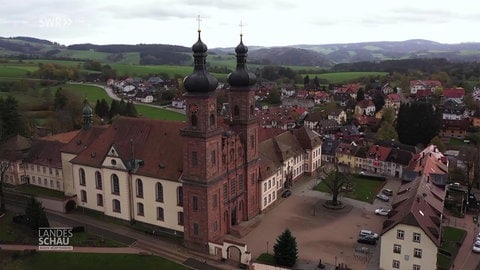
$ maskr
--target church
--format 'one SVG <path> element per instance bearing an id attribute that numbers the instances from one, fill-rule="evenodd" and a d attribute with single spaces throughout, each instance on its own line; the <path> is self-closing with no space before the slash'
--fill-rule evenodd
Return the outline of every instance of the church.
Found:
<path id="1" fill-rule="evenodd" d="M 321 141 L 318 135 L 305 127 L 274 134 L 260 127 L 255 108 L 255 75 L 248 71 L 246 63 L 248 49 L 243 43 L 241 34 L 239 44 L 235 49 L 237 61 L 236 71 L 229 73 L 227 93 L 230 111 L 228 119 L 218 115 L 217 100 L 218 82 L 206 69 L 207 46 L 203 43 L 199 29 L 197 42 L 192 46 L 194 65 L 193 72 L 184 79 L 187 121 L 177 122 L 138 118 L 120 117 L 111 124 L 99 126 L 92 125 L 93 110 L 86 102 L 83 111 L 83 128 L 75 133 L 58 151 L 59 158 L 58 167 L 63 177 L 57 179 L 56 186 L 81 207 L 99 212 L 107 216 L 144 225 L 160 233 L 182 237 L 186 247 L 216 256 L 219 252 L 225 253 L 225 242 L 236 226 L 252 218 L 274 206 L 281 193 L 303 175 L 313 175 L 321 163 Z M 42 171 L 49 171 L 49 165 L 37 162 L 41 157 L 24 161 L 26 179 L 32 179 Z M 249 259 L 245 244 L 240 260 L 246 264 Z M 43 186 L 43 181 L 31 181 L 27 183 Z M 41 139 L 38 143 L 46 143 Z"/>

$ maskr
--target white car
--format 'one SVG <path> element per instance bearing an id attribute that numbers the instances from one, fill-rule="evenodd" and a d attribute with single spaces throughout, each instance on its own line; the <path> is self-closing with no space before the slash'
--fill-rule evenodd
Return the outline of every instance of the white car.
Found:
<path id="1" fill-rule="evenodd" d="M 472 249 L 472 251 L 476 253 L 480 253 L 480 241 L 476 241 L 473 246 Z"/>
<path id="2" fill-rule="evenodd" d="M 375 214 L 377 215 L 386 216 L 389 214 L 390 210 L 391 209 L 379 208 L 375 210 Z"/>

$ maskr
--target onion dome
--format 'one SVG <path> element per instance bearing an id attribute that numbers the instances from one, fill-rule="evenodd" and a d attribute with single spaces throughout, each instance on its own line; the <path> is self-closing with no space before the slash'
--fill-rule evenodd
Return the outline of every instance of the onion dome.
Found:
<path id="1" fill-rule="evenodd" d="M 198 32 L 198 40 L 192 47 L 193 54 L 194 60 L 194 69 L 193 73 L 184 78 L 184 86 L 187 92 L 192 93 L 205 93 L 214 91 L 217 87 L 218 83 L 218 80 L 207 72 L 206 67 L 207 46 L 201 41 L 200 33 L 200 29 Z"/>
<path id="2" fill-rule="evenodd" d="M 250 86 L 256 83 L 256 77 L 253 73 L 248 71 L 246 64 L 247 53 L 249 48 L 243 44 L 242 35 L 240 35 L 240 43 L 235 49 L 237 59 L 237 63 L 236 70 L 228 75 L 228 83 L 232 86 Z"/>
<path id="3" fill-rule="evenodd" d="M 90 106 L 86 98 L 85 98 L 82 111 L 83 116 L 89 116 L 91 117 L 93 113 L 93 109 Z"/>

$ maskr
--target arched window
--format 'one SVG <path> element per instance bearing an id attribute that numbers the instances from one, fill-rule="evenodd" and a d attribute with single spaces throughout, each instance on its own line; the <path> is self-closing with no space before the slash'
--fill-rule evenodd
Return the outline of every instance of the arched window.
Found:
<path id="1" fill-rule="evenodd" d="M 211 127 L 215 127 L 215 116 L 216 115 L 212 114 L 210 116 L 210 125 Z"/>
<path id="2" fill-rule="evenodd" d="M 191 123 L 192 127 L 197 127 L 197 121 L 198 123 L 197 117 L 194 113 L 192 116 L 191 114 Z"/>
<path id="3" fill-rule="evenodd" d="M 177 206 L 183 206 L 183 187 L 178 187 L 177 190 Z"/>
<path id="4" fill-rule="evenodd" d="M 234 107 L 234 116 L 238 116 L 240 113 L 239 107 L 236 105 Z"/>
<path id="5" fill-rule="evenodd" d="M 85 172 L 83 168 L 80 168 L 79 171 L 79 179 L 80 185 L 85 186 L 86 184 L 85 176 Z"/>
<path id="6" fill-rule="evenodd" d="M 136 181 L 136 185 L 137 197 L 142 198 L 143 198 L 143 183 L 141 179 L 137 179 Z"/>
<path id="7" fill-rule="evenodd" d="M 111 186 L 112 192 L 113 194 L 117 194 L 118 195 L 120 193 L 119 180 L 118 176 L 116 174 L 112 174 L 111 179 Z"/>
<path id="8" fill-rule="evenodd" d="M 163 193 L 163 185 L 160 183 L 156 183 L 156 189 L 155 187 L 156 197 L 156 201 L 159 202 L 164 202 Z"/>
<path id="9" fill-rule="evenodd" d="M 120 201 L 116 199 L 115 198 L 112 202 L 112 208 L 113 212 L 117 212 L 119 213 L 121 212 L 121 208 Z"/>
<path id="10" fill-rule="evenodd" d="M 98 171 L 96 171 L 95 174 L 95 178 L 96 188 L 101 190 L 102 188 L 102 177 L 100 172 Z"/>

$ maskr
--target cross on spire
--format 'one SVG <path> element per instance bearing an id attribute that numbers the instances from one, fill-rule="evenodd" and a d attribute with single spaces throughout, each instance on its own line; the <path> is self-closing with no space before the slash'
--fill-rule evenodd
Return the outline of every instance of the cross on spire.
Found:
<path id="1" fill-rule="evenodd" d="M 197 19 L 198 25 L 198 30 L 200 33 L 201 30 L 200 25 L 202 20 L 200 15 L 198 15 L 196 21 Z"/>
<path id="2" fill-rule="evenodd" d="M 240 35 L 243 36 L 243 28 L 245 25 L 244 26 L 243 21 L 240 21 L 240 25 L 239 23 L 240 29 Z"/>

